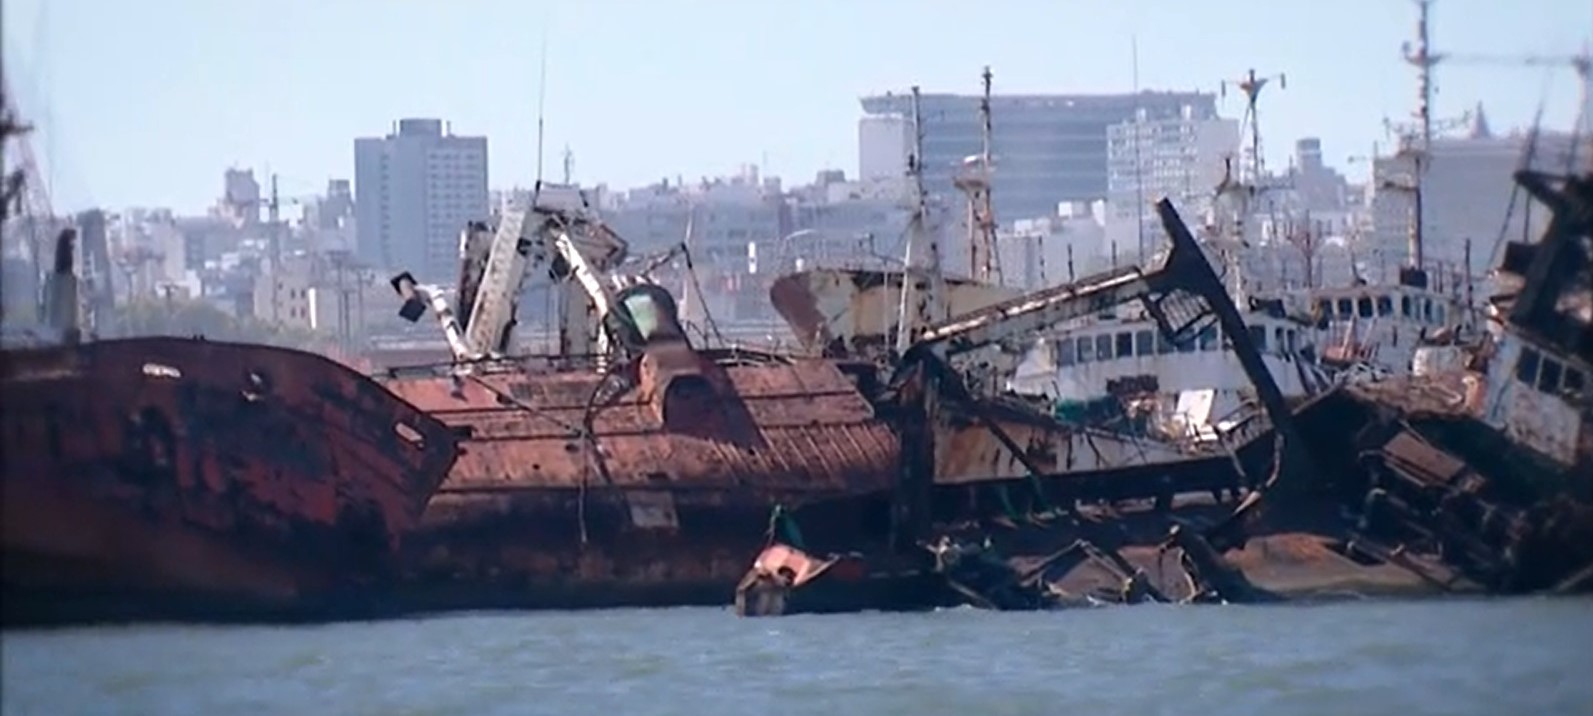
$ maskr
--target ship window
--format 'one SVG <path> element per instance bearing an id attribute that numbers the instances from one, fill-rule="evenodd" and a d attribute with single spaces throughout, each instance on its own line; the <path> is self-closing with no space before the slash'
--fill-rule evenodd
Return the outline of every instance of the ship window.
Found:
<path id="1" fill-rule="evenodd" d="M 167 365 L 155 363 L 147 363 L 143 365 L 142 371 L 144 375 L 152 377 L 171 378 L 180 378 L 182 374 L 180 370 L 174 367 Z"/>
<path id="2" fill-rule="evenodd" d="M 1089 337 L 1080 337 L 1077 342 L 1077 355 L 1078 363 L 1082 364 L 1090 362 L 1093 358 L 1092 343 Z"/>
<path id="3" fill-rule="evenodd" d="M 1211 351 L 1216 348 L 1217 338 L 1217 331 L 1215 326 L 1208 326 L 1198 334 L 1198 341 L 1199 349 L 1203 351 Z"/>
<path id="4" fill-rule="evenodd" d="M 1423 318 L 1425 322 L 1431 323 L 1433 320 L 1433 305 L 1430 299 L 1422 299 L 1423 314 Z"/>
<path id="5" fill-rule="evenodd" d="M 1111 334 L 1100 334 L 1095 337 L 1096 360 L 1111 360 L 1113 344 Z"/>
<path id="6" fill-rule="evenodd" d="M 1284 348 L 1287 344 L 1286 341 L 1284 328 L 1274 328 L 1273 335 L 1273 350 L 1282 353 L 1284 352 Z"/>
<path id="7" fill-rule="evenodd" d="M 1140 356 L 1148 356 L 1153 355 L 1156 349 L 1155 344 L 1155 332 L 1148 330 L 1142 330 L 1135 333 L 1135 353 Z"/>
<path id="8" fill-rule="evenodd" d="M 1567 367 L 1563 379 L 1563 392 L 1573 396 L 1580 396 L 1586 387 L 1584 374 L 1579 370 L 1575 368 Z"/>
<path id="9" fill-rule="evenodd" d="M 1134 339 L 1132 332 L 1120 332 L 1115 335 L 1115 357 L 1120 358 L 1133 356 Z"/>
<path id="10" fill-rule="evenodd" d="M 1377 316 L 1388 316 L 1393 314 L 1393 303 L 1390 297 L 1385 295 L 1377 297 Z"/>
<path id="11" fill-rule="evenodd" d="M 1175 350 L 1173 344 L 1164 331 L 1160 330 L 1155 331 L 1156 352 L 1159 354 L 1167 354 L 1171 353 Z"/>
<path id="12" fill-rule="evenodd" d="M 1368 318 L 1373 316 L 1373 303 L 1371 297 L 1360 297 L 1357 302 L 1358 313 L 1360 317 Z"/>
<path id="13" fill-rule="evenodd" d="M 1563 366 L 1558 361 L 1543 359 L 1541 365 L 1537 385 L 1538 390 L 1552 395 L 1558 393 Z"/>
<path id="14" fill-rule="evenodd" d="M 1529 348 L 1524 348 L 1516 366 L 1516 378 L 1529 386 L 1535 384 L 1537 377 L 1540 361 L 1540 356 L 1537 351 Z"/>
<path id="15" fill-rule="evenodd" d="M 1076 350 L 1074 338 L 1068 337 L 1060 339 L 1056 345 L 1055 352 L 1057 365 L 1066 366 L 1074 365 L 1076 361 Z"/>
<path id="16" fill-rule="evenodd" d="M 415 428 L 407 424 L 399 422 L 395 424 L 394 428 L 397 435 L 406 442 L 418 448 L 423 446 L 424 442 L 422 434 Z"/>
<path id="17" fill-rule="evenodd" d="M 1401 311 L 1402 315 L 1408 318 L 1413 316 L 1411 296 L 1401 296 Z"/>
<path id="18" fill-rule="evenodd" d="M 1261 326 L 1249 326 L 1248 331 L 1255 348 L 1259 352 L 1265 352 L 1267 349 L 1267 336 L 1265 327 Z"/>
<path id="19" fill-rule="evenodd" d="M 1346 298 L 1342 298 L 1337 300 L 1337 313 L 1340 318 L 1349 318 L 1353 313 L 1353 300 Z"/>
<path id="20" fill-rule="evenodd" d="M 1324 299 L 1318 301 L 1316 312 L 1320 318 L 1331 318 L 1333 313 L 1331 301 Z"/>
<path id="21" fill-rule="evenodd" d="M 1436 312 L 1437 322 L 1443 325 L 1446 321 L 1446 307 L 1441 303 L 1436 306 Z"/>

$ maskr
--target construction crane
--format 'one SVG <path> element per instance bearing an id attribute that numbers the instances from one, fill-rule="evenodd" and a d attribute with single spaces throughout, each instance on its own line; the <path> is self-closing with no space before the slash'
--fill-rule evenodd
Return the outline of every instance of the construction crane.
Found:
<path id="1" fill-rule="evenodd" d="M 311 206 L 321 197 L 310 195 L 284 197 L 279 194 L 278 177 L 274 172 L 269 179 L 269 192 L 267 196 L 253 199 L 229 196 L 224 199 L 233 208 L 251 212 L 257 217 L 261 206 L 267 210 L 267 251 L 271 274 L 270 278 L 271 296 L 271 318 L 273 322 L 280 322 L 281 304 L 278 285 L 283 264 L 284 224 L 281 217 L 281 208 L 285 205 Z M 316 252 L 314 244 L 307 247 L 313 262 Z"/>
<path id="2" fill-rule="evenodd" d="M 1585 44 L 1581 52 L 1569 55 L 1537 55 L 1533 54 L 1515 55 L 1465 54 L 1450 53 L 1441 57 L 1444 61 L 1470 65 L 1524 67 L 1569 67 L 1577 74 L 1580 87 L 1580 100 L 1575 127 L 1581 141 L 1586 142 L 1593 138 L 1593 72 L 1589 72 L 1593 64 L 1593 54 Z M 1589 151 L 1589 160 L 1593 162 L 1593 151 Z"/>

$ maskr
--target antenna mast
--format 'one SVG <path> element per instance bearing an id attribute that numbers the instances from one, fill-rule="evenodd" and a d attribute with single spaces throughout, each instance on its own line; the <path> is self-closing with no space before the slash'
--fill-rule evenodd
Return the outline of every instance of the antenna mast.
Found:
<path id="1" fill-rule="evenodd" d="M 974 278 L 981 283 L 1001 283 L 1001 278 L 996 241 L 996 227 L 991 196 L 991 143 L 992 127 L 990 101 L 993 75 L 987 65 L 982 74 L 983 92 L 979 106 L 981 121 L 981 152 L 970 167 L 966 162 L 962 174 L 958 176 L 955 183 L 968 197 L 967 223 L 969 232 L 970 270 Z"/>
<path id="2" fill-rule="evenodd" d="M 1136 209 L 1138 261 L 1145 261 L 1146 237 L 1144 212 L 1146 204 L 1143 182 L 1143 169 L 1141 151 L 1141 134 L 1143 130 L 1143 109 L 1141 101 L 1138 66 L 1137 35 L 1131 35 L 1131 60 L 1133 89 L 1135 109 L 1134 139 L 1133 144 L 1135 167 Z M 1112 248 L 1113 264 L 1115 269 L 1116 248 L 1114 239 Z"/>
<path id="3" fill-rule="evenodd" d="M 271 194 L 268 206 L 268 217 L 270 236 L 270 253 L 271 269 L 270 274 L 272 301 L 271 309 L 273 322 L 280 323 L 280 300 L 278 289 L 284 273 L 282 263 L 282 244 L 280 218 L 280 205 L 277 176 L 274 172 L 271 176 Z M 252 208 L 251 212 L 258 217 L 258 208 Z"/>
<path id="4" fill-rule="evenodd" d="M 1250 131 L 1250 175 L 1249 180 L 1252 190 L 1259 188 L 1263 177 L 1264 162 L 1259 128 L 1258 107 L 1259 96 L 1266 85 L 1274 80 L 1278 81 L 1280 89 L 1286 89 L 1286 75 L 1281 73 L 1276 75 L 1262 77 L 1257 75 L 1255 69 L 1250 69 L 1244 78 L 1234 84 L 1246 97 L 1245 121 L 1249 123 Z M 1227 82 L 1222 87 L 1222 95 L 1226 95 Z"/>
<path id="5" fill-rule="evenodd" d="M 539 193 L 543 179 L 543 156 L 545 129 L 545 104 L 547 68 L 547 38 L 546 29 L 544 25 L 543 39 L 541 51 L 541 60 L 539 86 L 536 151 L 536 179 L 533 194 Z"/>
<path id="6" fill-rule="evenodd" d="M 1430 44 L 1430 13 L 1432 0 L 1414 0 L 1418 7 L 1417 45 L 1413 48 L 1407 41 L 1402 49 L 1406 61 L 1418 69 L 1418 105 L 1415 113 L 1417 137 L 1414 143 L 1407 133 L 1402 139 L 1399 155 L 1410 156 L 1412 163 L 1411 183 L 1407 186 L 1390 184 L 1389 188 L 1405 189 L 1412 193 L 1412 213 L 1408 265 L 1401 273 L 1401 283 L 1424 288 L 1427 284 L 1425 269 L 1424 240 L 1423 179 L 1430 157 L 1431 142 L 1434 128 L 1431 112 L 1433 90 L 1432 69 L 1446 57 L 1441 53 L 1433 53 Z"/>

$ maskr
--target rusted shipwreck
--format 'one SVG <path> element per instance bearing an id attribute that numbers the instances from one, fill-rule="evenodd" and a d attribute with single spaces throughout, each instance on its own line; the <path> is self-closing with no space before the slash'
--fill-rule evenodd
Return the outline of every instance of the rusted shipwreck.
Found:
<path id="1" fill-rule="evenodd" d="M 1488 340 L 1455 372 L 1343 385 L 1298 406 L 1284 406 L 1248 342 L 1237 311 L 1210 282 L 1214 277 L 1170 203 L 1157 206 L 1174 246 L 1161 268 L 1099 276 L 991 306 L 921 329 L 881 401 L 891 406 L 906 447 L 894 505 L 892 541 L 834 553 L 775 540 L 758 556 L 737 590 L 738 613 L 756 615 L 866 608 L 907 609 L 958 603 L 1005 609 L 1147 601 L 1259 601 L 1344 595 L 1474 592 L 1582 591 L 1593 589 L 1593 466 L 1586 377 L 1589 369 L 1589 179 L 1521 175 L 1522 183 L 1556 214 L 1541 243 L 1511 247 L 1502 269 L 1527 277 L 1492 324 Z M 1222 437 L 1224 461 L 1168 461 L 1085 476 L 1063 473 L 1041 460 L 1041 443 L 1015 441 L 992 416 L 992 400 L 971 396 L 946 357 L 1068 314 L 1123 300 L 1145 300 L 1170 340 L 1182 341 L 1211 319 L 1222 323 L 1266 410 Z M 1026 468 L 1019 477 L 957 483 L 944 478 L 935 450 L 956 423 L 974 422 Z M 803 524 L 802 535 L 822 534 L 821 525 Z M 1537 412 L 1536 423 L 1511 415 L 1519 411 Z M 1068 435 L 1073 429 L 1053 425 L 1050 435 Z"/>
<path id="2" fill-rule="evenodd" d="M 363 375 L 321 356 L 288 349 L 171 337 L 78 341 L 71 229 L 59 239 L 49 304 L 59 341 L 0 352 L 0 431 L 4 444 L 0 485 L 3 489 L 4 615 L 7 624 L 117 618 L 174 618 L 285 615 L 321 610 L 336 612 L 345 597 L 387 577 L 401 535 L 413 527 L 455 457 L 453 434 L 442 422 L 423 413 Z"/>
<path id="3" fill-rule="evenodd" d="M 836 546 L 884 533 L 900 440 L 857 387 L 873 373 L 833 361 L 744 350 L 695 348 L 687 337 L 674 297 L 634 262 L 624 266 L 625 244 L 573 202 L 559 203 L 557 193 L 544 186 L 532 211 L 506 214 L 495 227 L 473 225 L 464 236 L 461 279 L 452 306 L 443 292 L 403 276 L 395 280 L 412 320 L 431 306 L 456 353 L 451 363 L 391 370 L 379 379 L 388 390 L 445 423 L 459 444 L 459 458 L 402 547 L 403 573 L 395 597 L 412 608 L 723 604 L 744 568 L 745 555 L 763 545 L 765 530 L 784 524 L 782 514 L 825 525 Z M 516 296 L 526 276 L 551 278 L 565 292 L 559 356 L 506 358 Z"/>

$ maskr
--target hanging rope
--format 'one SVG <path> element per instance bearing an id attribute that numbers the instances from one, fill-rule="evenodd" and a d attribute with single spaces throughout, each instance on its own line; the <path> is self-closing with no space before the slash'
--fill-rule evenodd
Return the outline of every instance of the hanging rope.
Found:
<path id="1" fill-rule="evenodd" d="M 692 284 L 693 289 L 702 308 L 705 322 L 714 337 L 722 345 L 727 343 L 713 317 L 704 293 L 701 287 L 689 247 L 682 247 L 682 253 L 685 260 L 687 272 Z"/>

